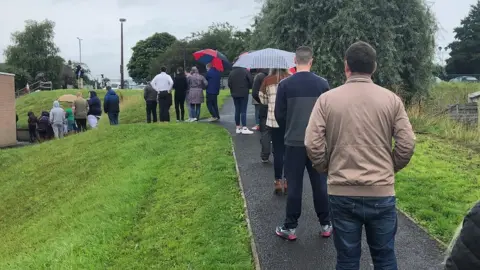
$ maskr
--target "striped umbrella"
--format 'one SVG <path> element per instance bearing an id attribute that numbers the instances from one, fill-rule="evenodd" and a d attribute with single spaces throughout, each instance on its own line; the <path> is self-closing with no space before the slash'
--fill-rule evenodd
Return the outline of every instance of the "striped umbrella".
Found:
<path id="1" fill-rule="evenodd" d="M 295 66 L 294 57 L 295 59 L 295 53 L 285 51 L 271 48 L 266 48 L 268 49 L 264 49 L 242 54 L 232 67 L 240 67 L 254 69 L 268 68 L 279 69 L 289 69 Z"/>

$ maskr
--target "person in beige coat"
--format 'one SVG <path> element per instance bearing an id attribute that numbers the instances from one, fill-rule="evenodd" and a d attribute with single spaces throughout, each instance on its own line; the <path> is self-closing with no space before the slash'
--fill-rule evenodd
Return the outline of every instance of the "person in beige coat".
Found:
<path id="1" fill-rule="evenodd" d="M 395 93 L 374 83 L 371 78 L 376 69 L 376 50 L 366 42 L 356 42 L 347 49 L 345 59 L 345 72 L 347 79 L 345 84 L 321 95 L 314 107 L 306 130 L 305 143 L 308 155 L 315 169 L 319 171 L 328 173 L 328 193 L 334 231 L 334 241 L 337 252 L 337 269 L 360 269 L 362 228 L 365 227 L 367 240 L 375 269 L 398 269 L 394 246 L 397 227 L 396 201 L 394 185 L 395 175 L 409 163 L 414 151 L 415 137 L 402 101 Z M 392 137 L 396 141 L 392 151 Z"/>
<path id="2" fill-rule="evenodd" d="M 77 92 L 77 99 L 73 102 L 74 108 L 74 115 L 77 126 L 78 132 L 83 132 L 87 130 L 87 119 L 89 108 L 88 102 L 83 97 L 81 92 Z"/>

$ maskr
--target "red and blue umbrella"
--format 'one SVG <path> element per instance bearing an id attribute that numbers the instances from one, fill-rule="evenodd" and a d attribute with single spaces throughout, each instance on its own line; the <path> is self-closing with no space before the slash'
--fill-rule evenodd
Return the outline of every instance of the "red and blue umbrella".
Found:
<path id="1" fill-rule="evenodd" d="M 194 53 L 193 52 L 194 59 L 204 64 L 205 64 L 211 63 L 213 68 L 214 66 L 218 71 L 222 72 L 226 69 L 230 69 L 232 66 L 225 55 L 220 52 L 216 50 L 208 49 L 203 49 L 205 50 L 198 51 Z"/>

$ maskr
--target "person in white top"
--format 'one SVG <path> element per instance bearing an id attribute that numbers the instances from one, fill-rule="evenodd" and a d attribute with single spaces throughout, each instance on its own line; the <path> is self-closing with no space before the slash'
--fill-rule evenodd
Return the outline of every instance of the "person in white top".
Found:
<path id="1" fill-rule="evenodd" d="M 166 74 L 166 67 L 161 67 L 161 73 L 155 76 L 151 82 L 152 87 L 156 90 L 158 94 L 159 114 L 160 122 L 170 122 L 170 117 L 169 110 L 172 104 L 172 96 L 171 92 L 173 87 L 173 81 L 170 75 Z"/>

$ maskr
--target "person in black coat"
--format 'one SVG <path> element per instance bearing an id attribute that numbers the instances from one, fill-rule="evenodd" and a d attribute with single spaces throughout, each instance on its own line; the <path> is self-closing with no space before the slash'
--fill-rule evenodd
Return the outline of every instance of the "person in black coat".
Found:
<path id="1" fill-rule="evenodd" d="M 153 118 L 153 123 L 157 123 L 157 115 L 156 111 L 157 105 L 157 97 L 158 93 L 152 86 L 149 82 L 144 89 L 144 99 L 146 103 L 147 124 L 152 122 L 152 116 Z"/>
<path id="2" fill-rule="evenodd" d="M 480 200 L 476 204 L 465 217 L 461 226 L 461 230 L 457 230 L 457 234 L 452 241 L 449 250 L 450 251 L 447 259 L 445 263 L 445 270 L 476 270 L 480 269 Z"/>
<path id="3" fill-rule="evenodd" d="M 177 122 L 180 121 L 184 121 L 185 111 L 184 106 L 186 97 L 186 93 L 188 89 L 188 84 L 186 76 L 184 71 L 181 67 L 177 69 L 177 73 L 174 80 L 174 84 L 173 88 L 175 89 L 174 96 L 174 102 Z"/>
<path id="4" fill-rule="evenodd" d="M 89 108 L 88 115 L 92 115 L 98 117 L 98 118 L 101 116 L 102 112 L 102 108 L 101 101 L 98 97 L 96 92 L 94 91 L 90 91 L 90 98 L 88 101 Z"/>

